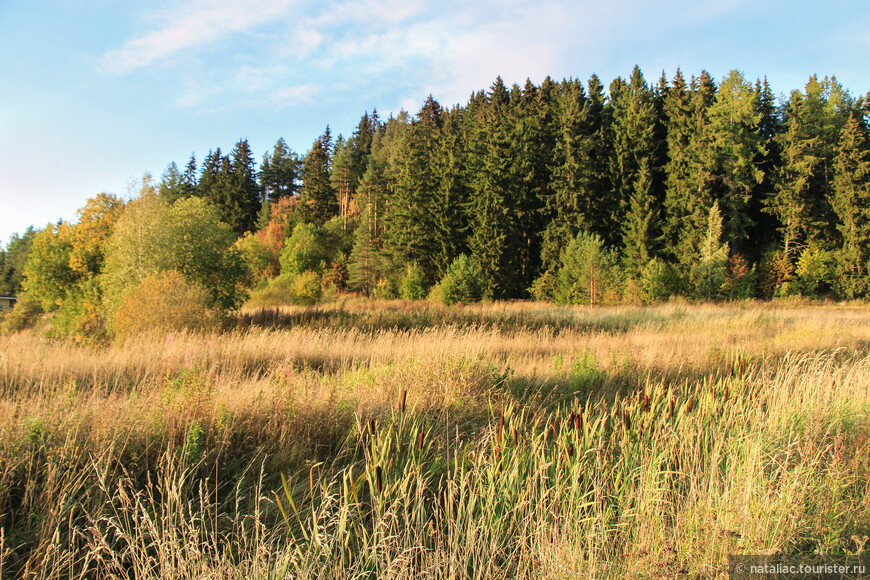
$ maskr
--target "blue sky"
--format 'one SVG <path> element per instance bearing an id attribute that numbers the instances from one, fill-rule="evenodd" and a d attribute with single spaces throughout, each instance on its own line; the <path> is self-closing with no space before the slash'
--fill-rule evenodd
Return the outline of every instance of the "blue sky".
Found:
<path id="1" fill-rule="evenodd" d="M 101 191 L 127 196 L 129 184 L 148 170 L 157 178 L 171 160 L 183 166 L 193 151 L 200 162 L 213 147 L 228 152 L 240 138 L 247 138 L 258 160 L 281 137 L 302 154 L 329 123 L 334 134 L 349 134 L 364 112 L 377 108 L 383 118 L 404 108 L 414 114 L 430 92 L 443 105 L 465 102 L 472 91 L 487 88 L 499 73 L 509 83 L 568 77 L 585 79 L 596 72 L 606 84 L 639 64 L 648 80 L 656 81 L 663 70 L 670 79 L 678 66 L 689 76 L 706 68 L 718 81 L 735 67 L 751 79 L 766 76 L 777 94 L 803 87 L 810 74 L 834 75 L 856 96 L 870 90 L 870 10 L 865 0 L 793 1 L 739 0 L 614 0 L 594 2 L 586 0 L 440 0 L 177 0 L 3 0 L 0 4 L 0 214 L 0 243 L 32 224 L 39 227 L 59 219 L 75 220 L 75 210 Z"/>

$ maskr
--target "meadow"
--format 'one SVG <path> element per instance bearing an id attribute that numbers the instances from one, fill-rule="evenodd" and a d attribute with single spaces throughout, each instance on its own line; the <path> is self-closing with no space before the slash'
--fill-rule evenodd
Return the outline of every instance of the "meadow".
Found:
<path id="1" fill-rule="evenodd" d="M 323 306 L 243 310 L 216 333 L 143 334 L 109 346 L 89 347 L 45 338 L 38 328 L 0 337 L 0 578 L 56 579 L 65 578 L 724 578 L 727 554 L 863 554 L 870 530 L 870 309 L 861 304 L 735 303 L 701 306 L 677 301 L 654 306 L 564 307 L 527 301 L 446 307 L 424 302 L 340 300 Z"/>

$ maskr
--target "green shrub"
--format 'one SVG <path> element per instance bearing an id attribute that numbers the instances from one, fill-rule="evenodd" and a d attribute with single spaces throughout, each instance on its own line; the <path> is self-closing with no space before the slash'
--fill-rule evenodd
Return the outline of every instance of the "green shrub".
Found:
<path id="1" fill-rule="evenodd" d="M 834 277 L 836 261 L 832 253 L 815 244 L 811 244 L 803 250 L 797 263 L 795 271 L 798 291 L 804 296 L 814 298 L 830 293 Z"/>
<path id="2" fill-rule="evenodd" d="M 0 320 L 0 332 L 13 333 L 33 326 L 43 313 L 40 302 L 32 298 L 27 294 L 22 294 L 13 309 L 3 314 Z"/>
<path id="3" fill-rule="evenodd" d="M 679 276 L 672 265 L 658 258 L 654 258 L 642 269 L 641 280 L 642 297 L 645 303 L 651 303 L 668 300 L 676 292 L 679 285 Z"/>
<path id="4" fill-rule="evenodd" d="M 409 264 L 406 268 L 400 285 L 399 294 L 401 298 L 409 300 L 423 300 L 426 296 L 425 279 L 421 270 L 416 264 Z"/>
<path id="5" fill-rule="evenodd" d="M 322 290 L 321 277 L 317 272 L 310 270 L 306 270 L 293 278 L 290 288 L 291 295 L 294 303 L 302 305 L 312 305 L 318 302 L 322 296 Z"/>
<path id="6" fill-rule="evenodd" d="M 557 302 L 567 304 L 596 304 L 618 300 L 620 283 L 617 257 L 614 252 L 604 247 L 603 241 L 598 235 L 582 231 L 569 244 L 562 255 L 560 268 L 557 275 L 555 298 Z"/>
<path id="7" fill-rule="evenodd" d="M 479 268 L 467 255 L 461 254 L 451 263 L 439 284 L 440 288 L 440 297 L 443 303 L 450 305 L 458 303 L 470 303 L 479 301 L 482 296 L 482 291 Z"/>

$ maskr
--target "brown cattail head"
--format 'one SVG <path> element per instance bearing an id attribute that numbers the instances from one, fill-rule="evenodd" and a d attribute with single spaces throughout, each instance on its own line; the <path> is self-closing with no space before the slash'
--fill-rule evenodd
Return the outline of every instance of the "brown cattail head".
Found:
<path id="1" fill-rule="evenodd" d="M 741 364 L 740 362 L 741 370 L 741 376 L 745 375 L 746 367 L 746 362 L 745 358 L 741 357 Z"/>
<path id="2" fill-rule="evenodd" d="M 400 409 L 400 413 L 404 414 L 406 408 L 406 404 L 407 390 L 403 389 L 401 393 Z"/>
<path id="3" fill-rule="evenodd" d="M 631 429 L 631 420 L 627 409 L 623 413 L 623 423 L 626 429 L 629 430 Z"/>
<path id="4" fill-rule="evenodd" d="M 724 399 L 726 399 L 726 401 L 729 397 L 729 386 L 726 382 L 724 393 Z"/>
<path id="5" fill-rule="evenodd" d="M 383 487 L 382 473 L 382 469 L 380 465 L 375 467 L 376 477 L 376 487 L 378 493 L 382 493 Z"/>
<path id="6" fill-rule="evenodd" d="M 567 450 L 567 453 L 568 457 L 572 457 L 574 453 L 574 447 L 573 443 L 569 443 Z"/>
<path id="7" fill-rule="evenodd" d="M 518 432 L 517 428 L 513 428 L 513 437 L 514 445 L 517 446 L 518 444 Z"/>
<path id="8" fill-rule="evenodd" d="M 574 410 L 570 412 L 567 422 L 567 429 L 571 430 L 574 426 L 575 414 Z"/>
<path id="9" fill-rule="evenodd" d="M 424 433 L 421 431 L 418 435 L 417 447 L 419 451 L 423 451 L 424 437 Z"/>
<path id="10" fill-rule="evenodd" d="M 693 397 L 690 397 L 688 401 L 687 410 L 687 412 L 691 413 L 693 409 Z"/>
<path id="11" fill-rule="evenodd" d="M 669 417 L 673 417 L 674 413 L 674 411 L 675 403 L 673 398 L 671 398 L 669 404 Z"/>
<path id="12" fill-rule="evenodd" d="M 640 437 L 642 438 L 644 433 L 644 422 L 642 418 L 639 424 L 639 430 L 638 432 Z"/>
<path id="13" fill-rule="evenodd" d="M 577 413 L 574 418 L 575 428 L 575 429 L 578 433 L 582 431 L 583 425 L 583 420 L 582 415 L 581 413 Z"/>
<path id="14" fill-rule="evenodd" d="M 369 427 L 370 433 L 373 437 L 375 434 L 375 422 L 374 418 L 370 418 L 369 423 Z"/>
<path id="15" fill-rule="evenodd" d="M 675 471 L 679 471 L 680 469 L 680 464 L 679 455 L 678 457 L 675 453 L 674 459 Z"/>
<path id="16" fill-rule="evenodd" d="M 495 449 L 495 453 L 496 459 L 500 459 L 501 457 L 501 450 L 499 446 L 498 445 Z"/>
<path id="17" fill-rule="evenodd" d="M 650 400 L 648 395 L 644 394 L 643 402 L 643 406 L 644 412 L 648 413 L 650 410 Z"/>
<path id="18" fill-rule="evenodd" d="M 557 437 L 557 420 L 554 420 L 552 426 L 552 435 L 554 441 Z"/>

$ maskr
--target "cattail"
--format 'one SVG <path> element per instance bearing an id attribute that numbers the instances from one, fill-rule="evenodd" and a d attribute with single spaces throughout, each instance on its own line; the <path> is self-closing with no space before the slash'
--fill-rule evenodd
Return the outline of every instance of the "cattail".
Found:
<path id="1" fill-rule="evenodd" d="M 569 443 L 567 450 L 567 453 L 569 458 L 573 456 L 574 452 L 574 447 L 573 443 Z"/>
<path id="2" fill-rule="evenodd" d="M 650 410 L 650 400 L 648 395 L 644 394 L 643 404 L 644 412 L 648 413 Z"/>
<path id="3" fill-rule="evenodd" d="M 501 450 L 499 446 L 496 446 L 495 451 L 496 460 L 501 458 Z"/>
<path id="4" fill-rule="evenodd" d="M 370 418 L 369 423 L 369 428 L 371 436 L 375 436 L 375 422 L 374 418 Z"/>
<path id="5" fill-rule="evenodd" d="M 575 417 L 575 413 L 576 412 L 572 411 L 569 415 L 567 423 L 567 427 L 569 430 L 573 428 L 574 424 Z"/>
<path id="6" fill-rule="evenodd" d="M 675 403 L 673 398 L 671 398 L 669 404 L 669 417 L 673 417 L 674 413 Z"/>
<path id="7" fill-rule="evenodd" d="M 623 413 L 623 422 L 626 429 L 629 430 L 631 429 L 631 420 L 627 408 Z"/>
<path id="8" fill-rule="evenodd" d="M 676 453 L 674 457 L 675 471 L 680 471 L 680 463 L 679 456 L 677 456 Z"/>
<path id="9" fill-rule="evenodd" d="M 746 362 L 745 358 L 741 357 L 741 376 L 745 375 L 746 366 Z"/>
<path id="10" fill-rule="evenodd" d="M 497 440 L 498 444 L 501 444 L 503 436 L 504 424 L 504 416 L 503 414 L 500 418 L 498 431 L 497 434 Z"/>
<path id="11" fill-rule="evenodd" d="M 403 389 L 401 393 L 400 412 L 400 413 L 404 414 L 406 408 L 406 404 L 407 390 Z"/>
<path id="12" fill-rule="evenodd" d="M 583 421 L 582 414 L 578 413 L 575 416 L 574 420 L 575 424 L 575 429 L 578 433 L 581 432 L 583 425 Z"/>
<path id="13" fill-rule="evenodd" d="M 517 446 L 518 444 L 518 430 L 515 428 L 513 428 L 513 437 L 514 445 Z"/>
<path id="14" fill-rule="evenodd" d="M 375 470 L 376 474 L 376 487 L 378 493 L 382 493 L 383 486 L 382 477 L 382 468 L 378 465 Z"/>
<path id="15" fill-rule="evenodd" d="M 642 418 L 639 425 L 639 437 L 641 437 L 642 439 L 644 432 L 644 422 Z"/>
<path id="16" fill-rule="evenodd" d="M 421 451 L 423 450 L 424 437 L 424 433 L 421 431 L 418 435 L 418 439 L 417 444 L 418 450 Z"/>
<path id="17" fill-rule="evenodd" d="M 724 399 L 726 399 L 726 401 L 729 397 L 729 386 L 726 382 L 724 394 Z"/>
<path id="18" fill-rule="evenodd" d="M 690 397 L 688 403 L 687 408 L 687 412 L 691 413 L 693 409 L 693 397 Z"/>

